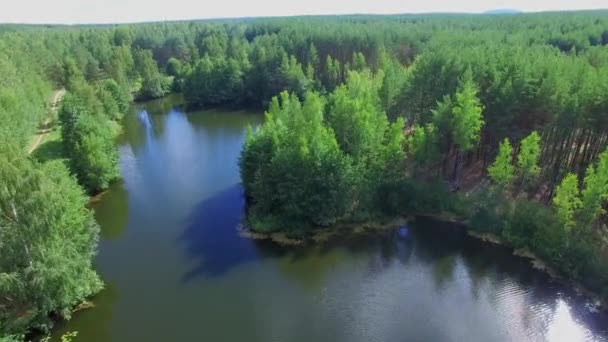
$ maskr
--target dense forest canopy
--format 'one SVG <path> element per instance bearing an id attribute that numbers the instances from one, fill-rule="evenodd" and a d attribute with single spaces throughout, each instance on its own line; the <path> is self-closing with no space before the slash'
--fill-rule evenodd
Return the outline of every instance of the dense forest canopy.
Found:
<path id="1" fill-rule="evenodd" d="M 608 11 L 506 15 L 421 15 L 312 17 L 174 22 L 117 25 L 65 26 L 0 25 L 0 182 L 0 334 L 19 339 L 29 331 L 50 329 L 49 313 L 69 317 L 70 308 L 102 287 L 90 264 L 96 245 L 98 228 L 85 208 L 85 193 L 94 194 L 104 190 L 118 177 L 117 154 L 113 142 L 116 124 L 127 111 L 130 101 L 161 97 L 170 92 L 182 92 L 189 107 L 252 106 L 268 108 L 266 123 L 248 136 L 240 162 L 243 183 L 249 199 L 249 221 L 254 229 L 269 231 L 280 229 L 300 231 L 347 221 L 365 221 L 381 216 L 420 213 L 449 213 L 468 218 L 474 229 L 492 232 L 517 247 L 528 248 L 597 291 L 608 291 L 608 272 L 604 207 L 608 196 L 608 56 Z M 48 99 L 53 90 L 67 89 L 57 116 L 61 137 L 63 162 L 39 160 L 25 152 L 38 126 L 52 113 Z"/>

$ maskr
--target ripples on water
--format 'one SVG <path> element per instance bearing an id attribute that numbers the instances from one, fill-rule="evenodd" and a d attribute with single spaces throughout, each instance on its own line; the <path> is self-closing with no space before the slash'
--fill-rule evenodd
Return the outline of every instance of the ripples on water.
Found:
<path id="1" fill-rule="evenodd" d="M 368 276 L 351 287 L 339 288 L 341 292 L 354 291 L 357 295 L 332 294 L 340 299 L 326 300 L 328 306 L 337 312 L 345 310 L 345 302 L 350 302 L 348 312 L 359 312 L 349 323 L 349 329 L 356 332 L 351 340 L 369 340 L 388 341 L 399 340 L 397 336 L 407 336 L 406 340 L 459 341 L 606 341 L 608 319 L 605 314 L 594 313 L 585 306 L 585 301 L 531 268 L 525 260 L 513 257 L 507 249 L 489 247 L 460 233 L 444 231 L 453 228 L 423 218 L 407 229 L 399 228 L 388 237 L 363 238 L 369 243 L 378 244 L 379 253 L 372 255 L 367 266 Z M 353 297 L 360 298 L 361 304 L 352 304 Z M 437 243 L 437 239 L 444 239 L 444 243 Z"/>

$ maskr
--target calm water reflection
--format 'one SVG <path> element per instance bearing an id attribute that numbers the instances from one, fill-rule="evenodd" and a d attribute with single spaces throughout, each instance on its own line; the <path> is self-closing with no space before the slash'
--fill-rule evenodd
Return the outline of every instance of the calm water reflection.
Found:
<path id="1" fill-rule="evenodd" d="M 512 257 L 507 250 L 487 246 L 468 238 L 456 227 L 419 218 L 410 225 L 379 234 L 349 238 L 320 245 L 285 249 L 269 244 L 238 238 L 235 229 L 244 215 L 237 161 L 247 125 L 261 123 L 262 116 L 254 113 L 206 111 L 186 114 L 179 106 L 179 98 L 173 97 L 141 105 L 125 118 L 125 133 L 119 143 L 123 181 L 116 184 L 95 206 L 96 216 L 102 227 L 102 239 L 96 265 L 106 284 L 106 289 L 94 299 L 97 307 L 76 314 L 70 322 L 56 329 L 55 340 L 65 331 L 79 331 L 77 341 L 482 341 L 607 341 L 608 321 L 606 315 L 592 312 L 583 300 L 529 267 L 525 261 Z"/>

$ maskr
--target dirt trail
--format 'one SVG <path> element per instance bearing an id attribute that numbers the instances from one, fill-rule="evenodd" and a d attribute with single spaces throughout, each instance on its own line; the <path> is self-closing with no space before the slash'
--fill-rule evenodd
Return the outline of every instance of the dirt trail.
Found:
<path id="1" fill-rule="evenodd" d="M 58 104 L 61 100 L 65 94 L 65 89 L 62 89 L 55 91 L 53 98 L 51 102 L 51 115 L 48 116 L 35 136 L 28 150 L 28 154 L 30 154 L 38 147 L 42 140 L 50 131 L 50 126 L 52 119 L 52 114 L 56 112 L 58 107 Z"/>

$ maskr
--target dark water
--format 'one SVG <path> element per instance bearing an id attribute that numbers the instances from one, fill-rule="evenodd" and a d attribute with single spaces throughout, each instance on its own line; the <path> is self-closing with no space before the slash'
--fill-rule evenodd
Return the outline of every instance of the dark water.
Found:
<path id="1" fill-rule="evenodd" d="M 238 238 L 235 229 L 243 215 L 243 202 L 238 173 L 237 160 L 247 125 L 261 123 L 262 115 L 252 113 L 208 111 L 187 114 L 177 106 L 179 98 L 169 98 L 143 105 L 125 119 L 125 133 L 120 142 L 121 169 L 124 181 L 114 186 L 95 206 L 96 216 L 102 227 L 102 239 L 96 267 L 106 283 L 106 289 L 94 299 L 95 308 L 77 313 L 72 320 L 55 331 L 55 339 L 66 331 L 78 331 L 78 341 L 384 341 L 608 341 L 608 316 L 595 312 L 584 300 L 530 268 L 525 261 L 511 256 L 508 250 L 488 246 L 466 237 L 456 226 L 421 219 L 381 234 L 346 238 L 321 245 L 285 249 L 269 244 Z"/>

